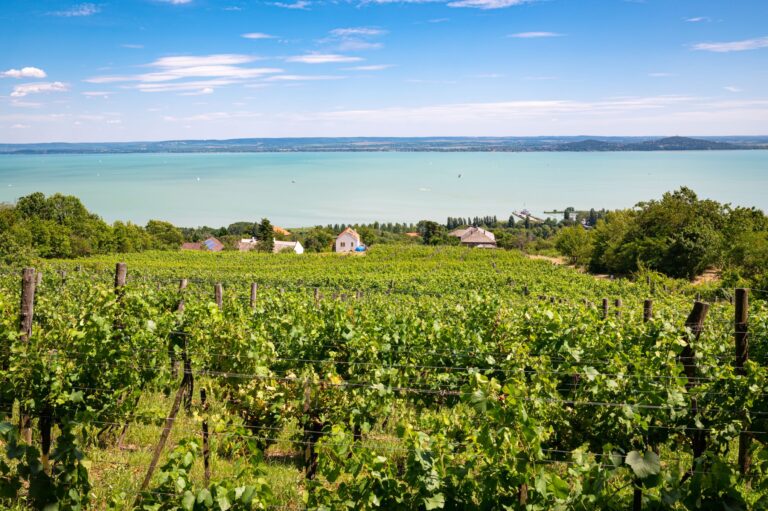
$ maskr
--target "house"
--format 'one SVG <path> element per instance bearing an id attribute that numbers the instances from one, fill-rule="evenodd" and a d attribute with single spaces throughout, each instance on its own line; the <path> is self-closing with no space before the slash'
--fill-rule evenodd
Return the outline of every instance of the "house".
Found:
<path id="1" fill-rule="evenodd" d="M 183 243 L 181 247 L 182 250 L 195 250 L 202 251 L 219 252 L 224 249 L 224 244 L 220 241 L 214 237 L 210 237 L 202 242 L 189 243 Z"/>
<path id="2" fill-rule="evenodd" d="M 365 248 L 358 233 L 353 229 L 347 226 L 337 237 L 335 244 L 335 252 L 352 252 L 364 250 Z"/>
<path id="3" fill-rule="evenodd" d="M 468 247 L 487 248 L 496 248 L 496 243 L 495 236 L 493 233 L 475 226 L 464 229 L 458 229 L 449 233 L 449 235 L 460 238 L 461 244 Z"/>
<path id="4" fill-rule="evenodd" d="M 296 241 L 288 241 L 274 240 L 273 253 L 277 253 L 291 251 L 295 252 L 297 254 L 304 254 L 304 249 L 300 242 Z M 258 247 L 259 241 L 254 238 L 249 238 L 247 239 L 241 239 L 238 245 L 238 249 L 242 252 L 254 250 Z"/>

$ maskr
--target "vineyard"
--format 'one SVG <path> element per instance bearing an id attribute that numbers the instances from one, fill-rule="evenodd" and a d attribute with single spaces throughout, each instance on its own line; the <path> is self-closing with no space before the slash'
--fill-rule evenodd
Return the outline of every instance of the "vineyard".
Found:
<path id="1" fill-rule="evenodd" d="M 0 356 L 0 505 L 5 509 L 83 510 L 88 509 L 202 510 L 253 509 L 320 510 L 396 509 L 569 510 L 616 509 L 768 509 L 768 310 L 758 290 L 701 288 L 649 273 L 630 279 L 601 279 L 508 251 L 386 246 L 362 256 L 263 254 L 148 253 L 51 262 L 34 269 L 0 269 L 0 304 L 3 345 Z"/>

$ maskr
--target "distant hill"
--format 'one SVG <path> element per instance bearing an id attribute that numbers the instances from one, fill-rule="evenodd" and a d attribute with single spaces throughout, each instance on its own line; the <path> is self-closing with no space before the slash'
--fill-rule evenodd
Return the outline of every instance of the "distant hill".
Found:
<path id="1" fill-rule="evenodd" d="M 677 136 L 632 143 L 612 142 L 590 139 L 558 145 L 552 150 L 565 151 L 582 151 L 586 152 L 603 151 L 691 151 L 714 150 L 734 150 L 750 148 L 749 146 L 720 141 Z"/>
<path id="2" fill-rule="evenodd" d="M 738 149 L 768 149 L 768 137 L 709 137 L 703 138 L 671 137 L 667 138 L 645 137 L 598 137 L 576 136 L 552 137 L 375 137 L 257 138 L 218 140 L 179 140 L 148 142 L 68 143 L 0 144 L 0 154 L 73 154 L 188 153 L 244 152 L 251 153 L 274 152 L 536 152 L 559 151 L 582 152 L 627 151 L 729 150 Z"/>

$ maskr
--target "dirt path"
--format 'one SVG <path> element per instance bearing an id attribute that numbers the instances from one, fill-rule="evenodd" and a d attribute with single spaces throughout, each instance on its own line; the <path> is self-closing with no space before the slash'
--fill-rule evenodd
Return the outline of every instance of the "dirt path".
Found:
<path id="1" fill-rule="evenodd" d="M 536 254 L 525 254 L 528 258 L 536 260 L 544 260 L 549 262 L 555 265 L 562 266 L 566 266 L 580 272 L 589 274 L 598 279 L 603 279 L 607 280 L 610 279 L 610 275 L 604 274 L 594 274 L 588 273 L 585 269 L 569 263 L 566 258 L 559 256 L 556 257 Z"/>

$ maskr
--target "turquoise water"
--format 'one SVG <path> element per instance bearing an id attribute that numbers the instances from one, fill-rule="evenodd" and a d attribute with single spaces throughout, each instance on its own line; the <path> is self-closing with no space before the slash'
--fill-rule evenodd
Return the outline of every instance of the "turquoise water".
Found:
<path id="1" fill-rule="evenodd" d="M 153 218 L 168 220 L 178 225 L 223 225 L 240 220 L 254 220 L 266 216 L 279 225 L 290 226 L 378 221 L 444 220 L 448 216 L 496 215 L 505 219 L 512 210 L 527 208 L 535 213 L 554 208 L 625 208 L 683 185 L 691 187 L 702 197 L 768 210 L 768 151 L 706 151 L 698 152 L 534 153 L 313 153 L 173 154 L 0 156 L 0 201 L 10 202 L 33 191 L 70 193 L 81 198 L 86 206 L 109 222 L 119 219 L 142 223 Z"/>

